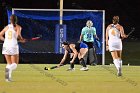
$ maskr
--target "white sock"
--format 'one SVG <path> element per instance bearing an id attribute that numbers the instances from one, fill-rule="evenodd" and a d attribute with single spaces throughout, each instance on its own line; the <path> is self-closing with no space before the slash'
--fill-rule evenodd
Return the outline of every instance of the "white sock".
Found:
<path id="1" fill-rule="evenodd" d="M 13 77 L 12 76 L 12 70 L 9 70 L 9 78 Z"/>
<path id="2" fill-rule="evenodd" d="M 123 60 L 119 59 L 120 65 L 121 68 L 122 66 L 122 61 Z"/>
<path id="3" fill-rule="evenodd" d="M 113 63 L 114 63 L 117 70 L 119 71 L 120 65 L 119 59 L 114 59 Z"/>
<path id="4" fill-rule="evenodd" d="M 16 69 L 17 68 L 17 64 L 16 63 L 12 63 L 10 66 L 9 77 L 10 79 L 12 75 L 12 71 Z"/>
<path id="5" fill-rule="evenodd" d="M 120 73 L 122 73 L 122 61 L 123 60 L 119 59 L 120 69 Z"/>
<path id="6" fill-rule="evenodd" d="M 9 73 L 11 64 L 7 64 L 6 67 L 6 69 L 9 69 L 8 73 L 6 70 L 5 74 L 8 74 L 10 77 Z M 7 77 L 7 76 L 6 75 L 6 77 Z"/>
<path id="7" fill-rule="evenodd" d="M 10 66 L 11 71 L 12 70 L 15 70 L 17 68 L 17 64 L 16 63 L 12 63 Z"/>
<path id="8" fill-rule="evenodd" d="M 7 68 L 9 69 L 11 64 L 7 64 L 6 67 Z"/>

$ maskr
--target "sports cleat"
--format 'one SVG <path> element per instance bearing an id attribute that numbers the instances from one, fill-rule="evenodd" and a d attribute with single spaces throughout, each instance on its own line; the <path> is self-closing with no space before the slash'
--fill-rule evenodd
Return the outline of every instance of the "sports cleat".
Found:
<path id="1" fill-rule="evenodd" d="M 86 66 L 86 70 L 89 70 L 88 66 L 87 68 Z"/>
<path id="2" fill-rule="evenodd" d="M 67 71 L 74 71 L 76 69 L 74 68 L 68 68 Z"/>
<path id="3" fill-rule="evenodd" d="M 120 76 L 122 76 L 122 73 L 117 73 L 118 78 Z"/>
<path id="4" fill-rule="evenodd" d="M 88 67 L 83 67 L 79 70 L 84 71 L 88 71 L 89 70 Z"/>
<path id="5" fill-rule="evenodd" d="M 7 81 L 5 82 L 12 82 L 12 79 L 10 78 L 5 80 Z"/>

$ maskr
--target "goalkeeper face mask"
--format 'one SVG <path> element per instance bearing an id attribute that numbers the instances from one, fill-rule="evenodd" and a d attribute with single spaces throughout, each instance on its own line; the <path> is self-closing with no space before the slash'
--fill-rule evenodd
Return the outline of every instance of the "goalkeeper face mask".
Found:
<path id="1" fill-rule="evenodd" d="M 90 20 L 89 19 L 86 23 L 87 28 L 88 27 L 92 27 L 93 26 L 93 22 Z"/>

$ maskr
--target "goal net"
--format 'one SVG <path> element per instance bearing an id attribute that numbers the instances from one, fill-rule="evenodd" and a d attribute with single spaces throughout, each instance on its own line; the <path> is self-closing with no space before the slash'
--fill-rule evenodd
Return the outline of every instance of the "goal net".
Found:
<path id="1" fill-rule="evenodd" d="M 36 37 L 41 37 L 39 38 L 41 39 L 37 40 L 30 41 L 24 44 L 20 44 L 20 52 L 29 53 L 51 53 L 55 53 L 55 49 L 56 43 L 55 44 L 56 39 L 55 35 L 56 29 L 56 25 L 60 24 L 59 23 L 60 18 L 59 15 L 59 9 L 29 9 L 13 8 L 12 10 L 12 14 L 15 14 L 18 18 L 18 24 L 22 26 L 22 36 L 25 38 L 30 39 Z M 74 10 L 64 9 L 63 12 L 63 24 L 67 25 L 66 26 L 66 40 L 70 42 L 76 42 L 78 41 L 83 27 L 86 26 L 86 21 L 88 20 L 92 20 L 95 28 L 96 28 L 97 32 L 97 34 L 100 40 L 99 40 L 98 44 L 95 44 L 96 52 L 98 54 L 104 54 L 104 35 L 105 11 L 103 10 Z M 9 14 L 8 17 L 10 17 L 10 13 L 7 14 Z"/>

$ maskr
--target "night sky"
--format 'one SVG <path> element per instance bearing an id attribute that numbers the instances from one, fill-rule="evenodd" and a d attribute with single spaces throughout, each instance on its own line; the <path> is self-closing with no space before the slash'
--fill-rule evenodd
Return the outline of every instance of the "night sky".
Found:
<path id="1" fill-rule="evenodd" d="M 129 33 L 132 27 L 136 28 L 135 29 L 135 34 L 134 32 L 135 37 L 140 38 L 140 30 L 139 32 L 140 26 L 139 20 L 140 14 L 140 0 L 105 0 L 64 0 L 64 9 L 80 9 L 101 10 L 105 10 L 105 24 L 106 26 L 111 23 L 112 18 L 115 14 L 116 15 L 120 16 L 120 24 L 125 27 L 124 28 L 126 33 Z M 59 0 L 37 0 L 39 1 L 33 0 L 0 0 L 0 31 L 6 25 L 7 25 L 6 13 L 5 11 L 6 7 L 9 8 L 35 8 L 52 9 L 58 9 L 59 7 Z"/>

